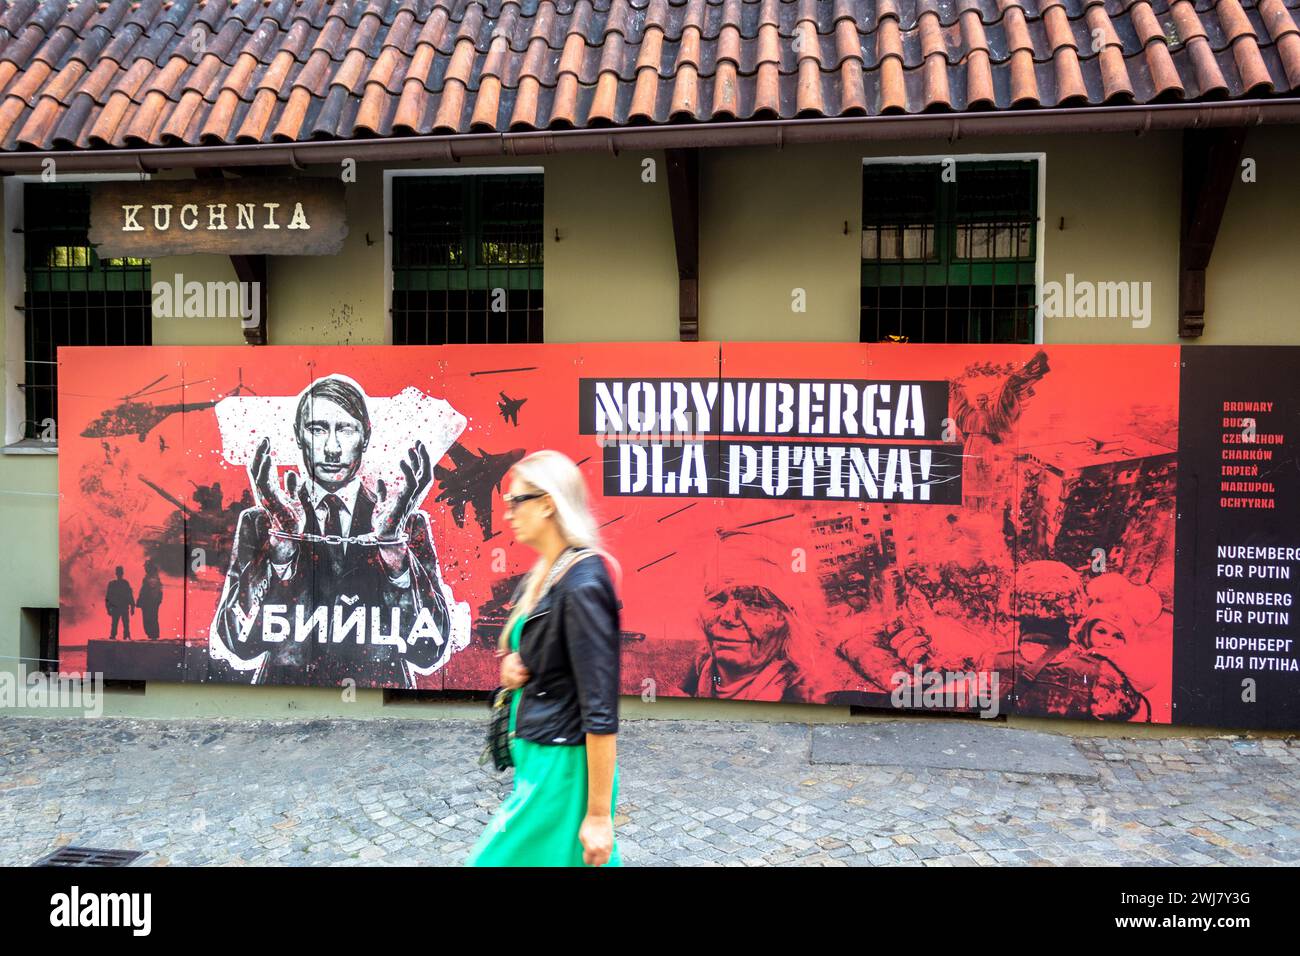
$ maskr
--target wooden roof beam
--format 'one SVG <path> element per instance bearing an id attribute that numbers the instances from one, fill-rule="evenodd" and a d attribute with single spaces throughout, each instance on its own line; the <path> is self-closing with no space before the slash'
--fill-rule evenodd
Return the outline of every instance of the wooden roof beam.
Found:
<path id="1" fill-rule="evenodd" d="M 667 149 L 665 153 L 667 169 L 667 176 L 679 282 L 679 340 L 684 341 L 699 341 L 699 151 L 695 149 Z"/>
<path id="2" fill-rule="evenodd" d="M 1183 135 L 1179 277 L 1179 337 L 1200 337 L 1205 324 L 1206 275 L 1233 181 L 1238 173 L 1246 132 L 1244 128 L 1185 129 Z"/>

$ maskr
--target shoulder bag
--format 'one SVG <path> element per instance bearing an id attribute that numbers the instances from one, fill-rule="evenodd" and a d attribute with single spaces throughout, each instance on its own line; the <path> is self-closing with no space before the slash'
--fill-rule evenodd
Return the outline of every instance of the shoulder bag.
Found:
<path id="1" fill-rule="evenodd" d="M 490 716 L 486 742 L 478 762 L 481 766 L 491 759 L 496 770 L 503 771 L 513 766 L 513 760 L 510 749 L 510 740 L 514 736 L 509 729 L 512 689 L 501 686 L 494 690 L 489 699 Z M 553 564 L 544 581 L 537 598 L 538 603 L 563 572 L 576 561 L 593 553 L 590 549 L 576 549 L 570 548 L 561 554 Z"/>

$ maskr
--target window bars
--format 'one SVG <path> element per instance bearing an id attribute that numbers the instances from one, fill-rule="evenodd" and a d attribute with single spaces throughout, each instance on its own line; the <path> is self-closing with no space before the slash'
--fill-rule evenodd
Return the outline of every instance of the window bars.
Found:
<path id="1" fill-rule="evenodd" d="M 543 177 L 532 175 L 394 177 L 393 182 L 393 279 L 392 316 L 394 344 L 500 343 L 538 343 L 543 341 Z"/>
<path id="2" fill-rule="evenodd" d="M 1030 343 L 1034 342 L 1035 262 L 1037 247 L 1037 163 L 1032 161 L 864 164 L 860 341 L 989 343 L 993 342 Z"/>
<path id="3" fill-rule="evenodd" d="M 83 183 L 24 183 L 24 246 L 25 286 L 23 307 L 25 330 L 25 417 L 22 438 L 50 440 L 57 415 L 57 351 L 58 346 L 149 345 L 152 339 L 152 313 L 150 260 L 136 257 L 100 258 L 88 241 L 90 218 L 90 186 Z"/>

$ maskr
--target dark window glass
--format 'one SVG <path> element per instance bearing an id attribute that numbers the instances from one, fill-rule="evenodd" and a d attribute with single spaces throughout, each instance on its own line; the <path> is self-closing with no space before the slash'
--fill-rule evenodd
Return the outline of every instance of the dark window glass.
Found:
<path id="1" fill-rule="evenodd" d="M 393 278 L 392 319 L 394 344 L 475 344 L 539 342 L 543 341 L 543 181 L 541 175 L 486 175 L 468 176 L 394 177 L 393 182 Z"/>
<path id="2" fill-rule="evenodd" d="M 1034 337 L 1037 180 L 1035 161 L 940 164 L 871 164 L 864 167 L 860 341 L 955 342 L 1032 342 Z"/>
<path id="3" fill-rule="evenodd" d="M 54 434 L 51 425 L 57 417 L 57 348 L 61 346 L 151 345 L 152 305 L 149 259 L 133 257 L 99 258 L 89 243 L 90 187 L 85 183 L 29 183 L 24 185 L 24 246 L 25 284 L 23 308 L 25 324 L 25 412 L 23 439 L 48 439 Z"/>

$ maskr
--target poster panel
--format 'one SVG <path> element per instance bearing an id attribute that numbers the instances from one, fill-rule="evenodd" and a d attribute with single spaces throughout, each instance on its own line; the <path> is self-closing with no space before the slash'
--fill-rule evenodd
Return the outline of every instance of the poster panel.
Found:
<path id="1" fill-rule="evenodd" d="M 184 677 L 185 577 L 190 498 L 185 477 L 188 397 L 181 348 L 159 347 L 147 349 L 88 349 L 60 370 L 59 411 L 60 538 L 61 542 L 59 643 L 61 672 L 98 671 L 108 679 L 179 680 Z"/>
<path id="2" fill-rule="evenodd" d="M 1292 351 L 1095 346 L 956 346 L 758 343 L 582 344 L 537 346 L 61 349 L 61 666 L 68 671 L 101 661 L 108 677 L 356 687 L 488 689 L 496 684 L 495 648 L 514 588 L 534 556 L 510 535 L 501 498 L 511 464 L 545 446 L 580 463 L 605 542 L 621 563 L 623 693 L 987 711 L 990 693 L 1003 712 L 1109 720 L 1293 727 L 1299 718 L 1285 692 L 1293 658 L 1288 646 L 1291 501 L 1284 491 L 1297 462 L 1285 450 Z M 114 613 L 106 591 L 121 564 L 136 608 L 129 641 L 108 639 Z M 158 639 L 140 624 L 141 586 L 153 575 L 145 603 L 157 603 Z M 1252 416 L 1265 439 L 1248 449 L 1232 438 Z M 1241 672 L 1219 665 L 1228 640 L 1240 643 Z M 1225 451 L 1270 452 L 1229 462 Z M 1248 677 L 1257 700 L 1241 698 Z"/>
<path id="3" fill-rule="evenodd" d="M 1013 591 L 1016 643 L 1010 690 L 1016 713 L 1100 720 L 1170 722 L 1172 710 L 1173 581 L 1178 424 L 1178 346 L 1112 347 L 1064 345 L 1043 347 L 1041 373 L 1026 394 L 1017 428 L 1015 499 L 1009 506 L 1014 535 L 1015 578 Z M 1003 476 L 995 475 L 994 486 L 1003 486 Z"/>
<path id="4" fill-rule="evenodd" d="M 1300 409 L 1295 386 L 1300 380 L 1300 350 L 1256 347 L 1185 348 L 1182 352 L 1182 408 L 1179 448 L 1179 539 L 1174 666 L 1178 723 L 1229 728 L 1293 728 L 1300 725 L 1300 696 L 1297 692 L 1295 577 L 1300 566 L 1300 462 L 1296 439 Z"/>

